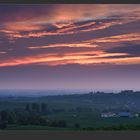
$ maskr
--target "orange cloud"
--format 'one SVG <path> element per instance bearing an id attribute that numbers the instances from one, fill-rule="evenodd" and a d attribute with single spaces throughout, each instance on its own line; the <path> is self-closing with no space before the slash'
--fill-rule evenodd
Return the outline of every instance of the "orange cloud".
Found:
<path id="1" fill-rule="evenodd" d="M 128 8 L 128 13 L 124 12 L 124 8 L 119 11 L 126 13 L 126 17 L 119 18 L 114 20 L 114 21 L 106 23 L 100 22 L 100 24 L 96 26 L 96 22 L 84 23 L 86 24 L 80 25 L 75 25 L 74 23 L 78 21 L 93 19 L 101 19 L 105 17 L 103 16 L 110 16 L 108 8 L 111 8 L 112 11 L 114 11 L 110 5 L 100 5 L 102 6 L 96 5 L 78 5 L 78 7 L 82 10 L 77 10 L 77 8 L 73 5 L 68 6 L 67 4 L 66 7 L 65 7 L 61 5 L 59 7 L 58 5 L 56 10 L 52 11 L 52 17 L 47 16 L 35 17 L 37 18 L 34 17 L 30 19 L 29 18 L 19 21 L 4 23 L 4 33 L 8 36 L 10 40 L 12 40 L 20 38 L 34 38 L 46 36 L 57 35 L 74 34 L 82 32 L 86 32 L 100 30 L 110 27 L 115 25 L 128 23 L 139 19 L 140 14 L 134 12 L 134 10 L 129 14 L 130 10 L 128 5 L 128 7 L 126 5 L 126 12 Z M 46 30 L 42 31 L 38 31 L 44 29 L 44 25 L 48 26 L 47 25 L 48 23 L 53 25 L 59 28 L 55 31 L 48 31 Z M 28 31 L 28 33 L 24 34 L 21 33 L 21 31 Z M 88 9 L 88 15 L 86 18 L 85 14 L 87 9 Z M 78 12 L 75 14 L 72 9 L 75 9 Z M 130 19 L 130 15 L 134 15 L 131 17 Z M 64 10 L 66 12 L 61 12 Z M 88 27 L 85 29 L 83 28 Z M 93 9 L 94 6 L 94 11 Z"/>
<path id="2" fill-rule="evenodd" d="M 59 27 L 58 33 L 63 33 L 68 32 L 68 34 L 75 33 L 75 30 L 74 32 L 70 30 L 81 28 L 84 27 L 92 26 L 96 24 L 96 22 L 92 21 L 94 22 L 87 23 L 83 25 L 77 25 L 77 26 L 73 24 L 65 24 L 65 27 L 62 22 L 62 24 L 53 24 L 56 25 L 58 27 Z M 81 31 L 83 31 L 82 29 Z M 67 26 L 66 27 L 66 25 L 67 25 Z M 63 28 L 64 27 L 66 28 Z M 77 30 L 77 32 L 78 32 L 78 31 Z"/>
<path id="3" fill-rule="evenodd" d="M 82 32 L 86 32 L 100 30 L 113 26 L 118 24 L 122 24 L 122 22 L 118 21 L 113 21 L 115 22 L 104 23 L 100 23 L 100 25 L 96 25 L 96 23 L 94 22 L 89 23 L 82 25 L 78 26 L 77 24 L 77 26 L 73 24 L 54 24 L 55 26 L 59 26 L 59 28 L 55 31 L 42 31 L 34 32 L 30 32 L 26 34 L 22 34 L 19 32 L 7 32 L 7 36 L 11 37 L 10 38 L 10 39 L 25 38 L 35 38 L 47 36 L 58 35 L 65 35 L 74 34 Z M 24 30 L 27 31 L 27 30 L 31 31 L 36 29 L 37 30 L 41 29 L 41 27 L 39 26 L 22 26 L 24 27 L 16 26 L 18 27 L 13 26 L 15 31 L 20 30 L 20 31 Z M 88 27 L 88 26 L 90 27 L 86 29 L 82 29 L 82 27 Z M 8 29 L 11 29 L 12 25 L 11 27 Z M 66 26 L 65 27 L 65 28 L 62 27 Z M 76 29 L 78 30 L 75 30 Z"/>
<path id="4" fill-rule="evenodd" d="M 90 48 L 94 48 L 101 47 L 97 44 L 95 43 L 113 43 L 131 41 L 129 42 L 134 41 L 139 41 L 140 39 L 140 34 L 138 33 L 131 33 L 129 34 L 125 34 L 113 36 L 101 38 L 99 38 L 83 41 L 76 41 L 73 43 L 63 43 L 59 44 L 61 43 L 57 44 L 58 43 L 54 44 L 50 44 L 45 46 L 32 46 L 26 47 L 29 49 L 43 49 L 48 48 L 63 47 L 81 47 Z"/>
<path id="5" fill-rule="evenodd" d="M 39 25 L 31 24 L 24 22 L 11 22 L 13 23 L 9 23 L 5 24 L 5 29 L 12 31 L 28 31 L 39 30 L 43 29 L 43 26 Z"/>
<path id="6" fill-rule="evenodd" d="M 133 41 L 139 41 L 140 39 L 140 33 L 128 33 L 130 34 L 125 34 L 119 35 L 108 37 L 101 38 L 90 40 L 89 41 L 89 42 L 100 43 L 105 43 L 109 42 L 107 43 L 118 42 Z"/>
<path id="7" fill-rule="evenodd" d="M 89 47 L 94 48 L 98 46 L 99 45 L 87 43 L 82 42 L 84 43 L 80 42 L 82 43 L 78 42 L 80 43 L 76 42 L 78 43 L 74 42 L 76 43 L 62 44 L 52 44 L 45 46 L 32 46 L 27 48 L 30 49 L 41 49 L 50 48 L 63 47 Z"/>
<path id="8" fill-rule="evenodd" d="M 134 62 L 139 62 L 136 59 L 132 58 L 133 59 L 127 58 L 104 58 L 104 59 L 101 57 L 116 56 L 125 56 L 128 54 L 124 53 L 108 53 L 101 51 L 87 51 L 89 52 L 84 52 L 70 53 L 66 53 L 63 55 L 61 55 L 61 56 L 55 53 L 53 54 L 42 54 L 35 56 L 26 57 L 17 59 L 12 59 L 0 62 L 0 67 L 11 66 L 22 65 L 29 64 L 40 63 L 45 63 L 49 65 L 56 65 L 56 63 L 60 65 L 61 64 L 77 63 L 82 64 L 92 64 L 97 63 L 99 64 L 104 62 L 105 63 L 123 63 L 129 62 L 129 61 L 133 63 Z M 138 59 L 140 58 L 138 57 L 137 57 Z M 134 60 L 136 61 L 131 61 Z"/>
<path id="9" fill-rule="evenodd" d="M 38 38 L 46 36 L 69 35 L 85 32 L 96 31 L 108 28 L 113 26 L 127 23 L 138 20 L 140 16 L 140 9 L 135 6 L 128 6 L 130 5 L 125 6 L 121 5 L 122 6 L 102 5 L 79 5 L 57 5 L 52 11 L 50 15 L 43 9 L 40 15 L 36 15 L 32 13 L 29 17 L 27 12 L 23 12 L 24 18 L 17 13 L 17 18 L 15 21 L 2 23 L 0 31 L 6 35 L 12 41 L 19 38 Z M 52 54 L 41 54 L 39 55 L 20 58 L 0 61 L 0 67 L 9 66 L 23 65 L 28 64 L 38 63 L 40 64 L 45 63 L 49 65 L 54 65 L 74 63 L 83 64 L 83 65 L 90 64 L 110 63 L 115 64 L 127 64 L 140 63 L 140 57 L 130 57 L 125 53 L 107 53 L 102 51 L 100 47 L 104 47 L 107 43 L 111 43 L 114 45 L 115 43 L 133 41 L 140 41 L 140 33 L 130 33 L 128 34 L 124 34 L 106 37 L 96 38 L 84 41 L 76 41 L 72 43 L 58 43 L 52 44 L 41 46 L 30 46 L 26 48 L 33 50 L 36 49 L 54 48 L 61 47 L 82 47 L 97 48 L 92 51 L 65 53 L 60 56 L 60 55 L 56 53 Z M 106 17 L 108 18 L 116 14 L 117 11 L 118 19 L 102 22 L 96 24 L 96 19 L 104 19 Z M 46 29 L 48 24 L 56 27 L 55 31 Z M 91 20 L 95 20 L 95 21 L 87 23 L 83 23 L 82 25 L 75 24 L 82 21 L 88 21 Z M 120 56 L 120 58 L 110 58 L 114 56 Z M 0 52 L 0 54 L 4 54 L 7 52 Z M 24 30 L 27 33 L 23 33 Z M 134 13 L 135 9 L 137 12 Z M 125 58 L 121 57 L 125 56 Z M 122 15 L 122 17 L 119 16 Z"/>

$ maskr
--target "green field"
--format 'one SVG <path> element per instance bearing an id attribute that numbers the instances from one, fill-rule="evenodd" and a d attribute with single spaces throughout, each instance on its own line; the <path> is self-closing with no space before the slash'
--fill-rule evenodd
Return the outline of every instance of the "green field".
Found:
<path id="1" fill-rule="evenodd" d="M 136 118 L 137 117 L 125 117 L 127 118 L 118 117 L 102 118 L 101 113 L 106 110 L 107 111 L 113 111 L 117 112 L 123 110 L 129 110 L 130 112 L 140 114 L 140 94 L 135 95 L 135 96 L 131 94 L 126 96 L 126 95 L 103 94 L 97 95 L 85 94 L 83 95 L 66 95 L 56 96 L 34 97 L 8 97 L 0 98 L 0 108 L 1 112 L 4 110 L 12 114 L 14 121 L 8 120 L 8 123 L 4 129 L 9 130 L 91 130 L 106 130 L 110 129 L 115 130 L 140 130 L 140 117 Z M 26 104 L 32 105 L 33 103 L 37 104 L 37 110 L 41 103 L 45 103 L 47 106 L 47 111 L 42 114 L 38 111 L 26 111 Z M 36 118 L 33 117 L 36 116 Z"/>

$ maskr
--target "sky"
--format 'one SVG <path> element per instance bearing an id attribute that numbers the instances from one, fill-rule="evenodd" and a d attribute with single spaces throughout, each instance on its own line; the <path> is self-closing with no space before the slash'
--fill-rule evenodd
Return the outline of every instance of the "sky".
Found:
<path id="1" fill-rule="evenodd" d="M 32 5 L 7 5 L 1 4 L 0 7 L 0 89 L 89 89 L 118 90 L 127 89 L 140 90 L 139 84 L 140 82 L 140 4 L 54 4 Z"/>

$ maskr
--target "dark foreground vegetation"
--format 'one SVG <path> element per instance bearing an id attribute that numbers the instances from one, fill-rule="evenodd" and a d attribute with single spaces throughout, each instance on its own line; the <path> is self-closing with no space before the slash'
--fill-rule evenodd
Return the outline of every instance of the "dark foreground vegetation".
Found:
<path id="1" fill-rule="evenodd" d="M 107 93 L 97 92 L 95 93 L 91 92 L 87 94 L 60 95 L 56 96 L 31 97 L 15 97 L 17 96 L 1 97 L 0 100 L 0 129 L 5 130 L 64 130 L 78 130 L 76 131 L 87 130 L 140 130 L 140 93 L 131 91 L 123 91 L 117 94 L 111 93 Z M 128 111 L 134 114 L 138 115 L 130 117 L 129 116 L 123 117 L 101 117 L 102 112 L 119 112 L 122 111 Z"/>

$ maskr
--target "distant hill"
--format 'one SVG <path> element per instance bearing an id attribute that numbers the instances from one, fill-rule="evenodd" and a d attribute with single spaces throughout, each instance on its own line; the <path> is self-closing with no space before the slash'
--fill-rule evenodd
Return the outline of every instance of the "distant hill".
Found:
<path id="1" fill-rule="evenodd" d="M 93 92 L 82 94 L 78 94 L 60 95 L 56 95 L 50 96 L 52 95 L 47 96 L 33 97 L 27 97 L 21 96 L 17 97 L 15 96 L 5 97 L 1 97 L 0 100 L 0 108 L 5 108 L 20 107 L 24 107 L 26 103 L 31 102 L 43 102 L 47 103 L 50 108 L 60 108 L 69 109 L 79 107 L 95 109 L 97 109 L 101 111 L 106 110 L 123 110 L 140 111 L 140 92 L 131 92 L 130 94 L 130 91 L 123 91 L 119 93 L 111 93 L 97 92 L 93 93 Z"/>

